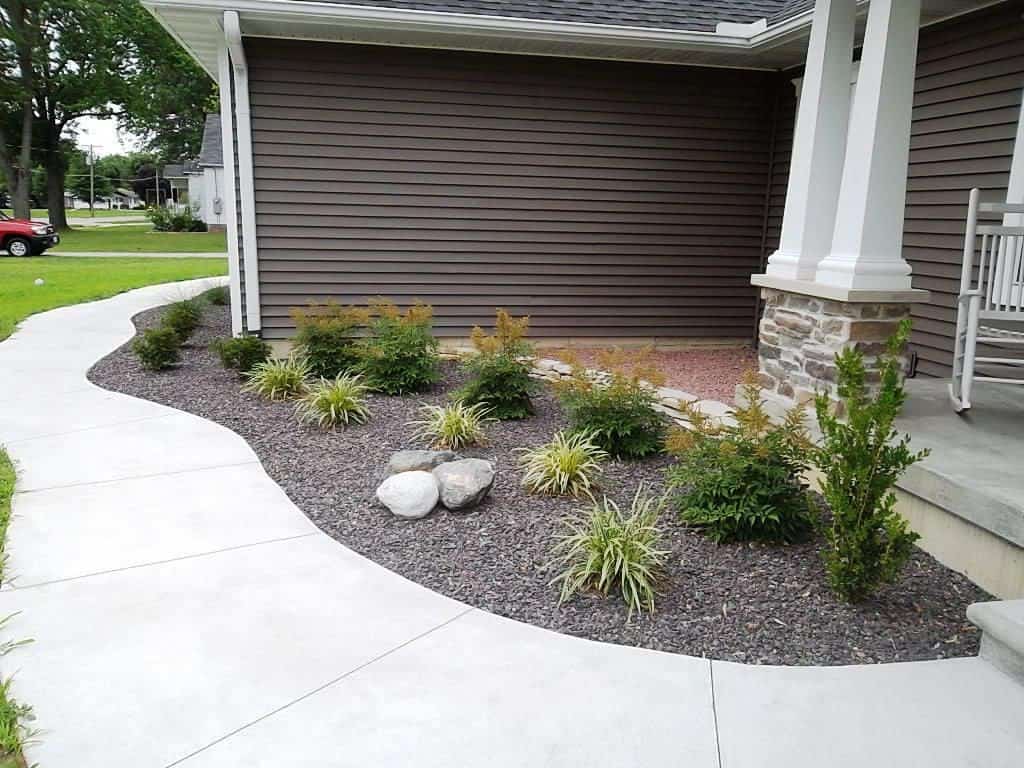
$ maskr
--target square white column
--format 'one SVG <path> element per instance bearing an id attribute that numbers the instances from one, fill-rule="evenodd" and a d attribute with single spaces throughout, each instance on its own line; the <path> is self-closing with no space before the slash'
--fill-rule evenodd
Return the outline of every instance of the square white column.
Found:
<path id="1" fill-rule="evenodd" d="M 856 0 L 817 0 L 799 102 L 785 208 L 779 248 L 769 259 L 765 274 L 776 278 L 813 280 L 819 262 L 828 254 L 831 245 L 844 161 L 850 103 L 850 83 L 856 12 Z"/>
<path id="2" fill-rule="evenodd" d="M 871 0 L 855 97 L 830 254 L 818 266 L 815 282 L 840 288 L 885 291 L 910 290 L 910 267 L 902 257 L 905 200 L 921 0 Z"/>

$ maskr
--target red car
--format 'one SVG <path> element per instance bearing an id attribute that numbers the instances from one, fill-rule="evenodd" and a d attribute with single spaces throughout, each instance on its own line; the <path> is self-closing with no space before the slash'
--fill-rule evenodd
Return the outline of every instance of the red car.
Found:
<path id="1" fill-rule="evenodd" d="M 0 246 L 9 256 L 22 257 L 40 254 L 59 243 L 59 237 L 51 225 L 45 222 L 11 218 L 0 211 Z"/>

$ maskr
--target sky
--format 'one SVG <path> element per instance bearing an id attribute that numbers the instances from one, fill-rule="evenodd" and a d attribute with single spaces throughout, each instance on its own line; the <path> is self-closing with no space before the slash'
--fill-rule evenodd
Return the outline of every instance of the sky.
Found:
<path id="1" fill-rule="evenodd" d="M 114 154 L 123 154 L 137 149 L 137 141 L 132 135 L 117 131 L 117 121 L 113 119 L 102 119 L 87 117 L 75 121 L 73 126 L 77 131 L 77 143 L 80 148 L 87 150 L 91 142 L 97 157 Z"/>

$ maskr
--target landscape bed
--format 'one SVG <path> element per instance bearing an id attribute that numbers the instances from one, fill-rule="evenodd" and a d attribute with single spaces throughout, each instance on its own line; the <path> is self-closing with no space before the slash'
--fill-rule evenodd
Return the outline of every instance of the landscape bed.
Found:
<path id="1" fill-rule="evenodd" d="M 224 369 L 208 345 L 229 333 L 228 307 L 208 306 L 201 326 L 183 352 L 181 366 L 157 374 L 143 369 L 127 344 L 94 366 L 88 378 L 100 386 L 188 411 L 222 424 L 247 439 L 268 473 L 322 530 L 345 545 L 409 579 L 478 608 L 568 634 L 608 642 L 747 663 L 796 665 L 889 662 L 976 655 L 980 634 L 965 618 L 966 605 L 990 596 L 918 549 L 896 582 L 857 606 L 839 601 L 829 589 L 822 566 L 820 537 L 796 545 L 717 544 L 681 524 L 668 509 L 662 515 L 668 559 L 654 614 L 629 615 L 618 596 L 579 595 L 559 607 L 551 549 L 560 518 L 584 505 L 577 499 L 530 495 L 520 486 L 519 449 L 540 445 L 568 423 L 550 390 L 535 399 L 536 414 L 532 418 L 489 425 L 489 444 L 460 452 L 492 461 L 499 472 L 489 498 L 469 513 L 451 513 L 439 508 L 423 520 L 400 520 L 377 503 L 374 494 L 393 451 L 424 446 L 412 439 L 414 421 L 424 403 L 443 403 L 463 379 L 456 363 L 445 362 L 443 380 L 428 393 L 402 397 L 370 396 L 370 422 L 331 432 L 297 423 L 291 402 L 270 402 L 241 391 L 238 373 Z M 640 482 L 656 495 L 664 492 L 664 471 L 672 459 L 663 457 L 642 461 L 607 463 L 600 491 L 627 504 Z M 134 318 L 140 331 L 158 325 L 163 310 L 157 308 Z M 243 509 L 237 524 L 245 525 Z"/>

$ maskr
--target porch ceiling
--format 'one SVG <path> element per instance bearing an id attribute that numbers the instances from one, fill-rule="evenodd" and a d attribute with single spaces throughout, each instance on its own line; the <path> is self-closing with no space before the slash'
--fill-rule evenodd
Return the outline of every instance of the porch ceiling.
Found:
<path id="1" fill-rule="evenodd" d="M 298 0 L 142 0 L 150 11 L 212 76 L 216 73 L 217 50 L 222 38 L 221 17 L 226 9 L 239 12 L 243 35 L 252 36 L 539 55 L 740 68 L 782 70 L 803 64 L 813 11 L 805 11 L 764 29 L 725 33 L 602 25 L 543 20 L 406 10 Z M 923 0 L 922 25 L 927 25 L 995 3 L 991 0 Z M 861 35 L 867 0 L 859 0 L 861 21 L 857 36 Z"/>

